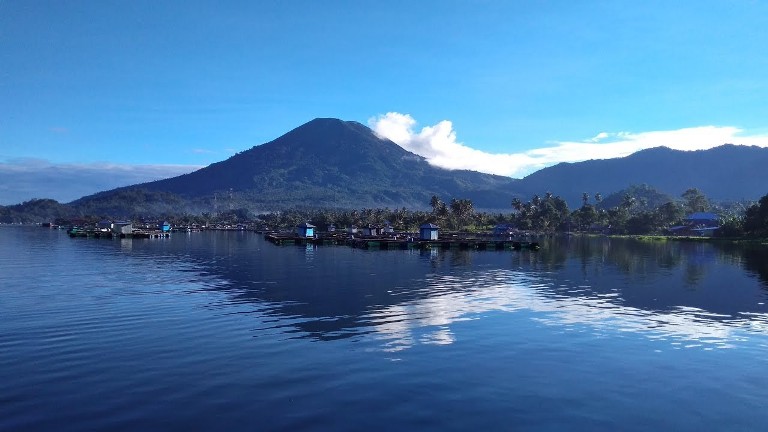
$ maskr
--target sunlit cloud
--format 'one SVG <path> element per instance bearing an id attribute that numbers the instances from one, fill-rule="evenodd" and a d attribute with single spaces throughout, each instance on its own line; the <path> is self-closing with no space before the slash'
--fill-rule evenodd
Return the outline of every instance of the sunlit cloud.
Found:
<path id="1" fill-rule="evenodd" d="M 540 169 L 562 162 L 578 162 L 593 159 L 607 159 L 627 156 L 640 150 L 662 146 L 685 151 L 710 149 L 724 144 L 735 144 L 768 147 L 768 135 L 747 135 L 743 129 L 730 126 L 704 126 L 662 131 L 638 132 L 601 132 L 592 137 L 581 140 L 551 142 L 539 148 L 515 153 L 491 153 L 475 149 L 459 141 L 450 121 L 444 120 L 432 126 L 417 127 L 417 121 L 409 114 L 391 112 L 368 119 L 369 125 L 378 136 L 390 139 L 405 149 L 426 158 L 432 165 L 448 169 L 463 169 L 515 177 L 521 177 Z"/>

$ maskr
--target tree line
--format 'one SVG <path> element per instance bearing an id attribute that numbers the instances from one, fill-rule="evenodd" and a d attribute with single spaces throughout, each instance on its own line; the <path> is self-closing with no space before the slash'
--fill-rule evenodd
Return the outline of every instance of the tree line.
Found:
<path id="1" fill-rule="evenodd" d="M 515 229 L 540 233 L 570 232 L 624 234 L 665 234 L 673 226 L 681 224 L 686 215 L 696 212 L 715 212 L 719 217 L 719 229 L 716 234 L 728 237 L 768 237 L 768 193 L 757 202 L 745 204 L 715 204 L 697 189 L 687 189 L 677 200 L 661 194 L 646 185 L 634 186 L 604 199 L 600 193 L 582 193 L 582 206 L 572 210 L 564 199 L 549 192 L 532 196 L 529 200 L 511 199 L 511 213 L 496 213 L 477 211 L 470 199 L 454 198 L 446 201 L 435 195 L 430 198 L 428 210 L 377 208 L 347 209 L 300 207 L 256 215 L 244 207 L 215 213 L 183 214 L 166 213 L 160 217 L 178 226 L 225 224 L 255 224 L 271 229 L 290 229 L 303 222 L 309 222 L 324 230 L 332 224 L 339 228 L 358 226 L 390 224 L 395 230 L 415 232 L 422 223 L 434 223 L 446 230 L 475 232 L 491 230 L 496 225 L 506 224 Z M 0 223 L 33 222 L 48 215 L 48 220 L 54 219 L 63 224 L 69 215 L 65 207 L 52 200 L 32 200 L 20 205 L 0 207 Z M 87 215 L 80 212 L 79 217 L 96 220 L 109 217 L 106 215 Z M 143 219 L 139 214 L 127 219 L 138 220 Z"/>
<path id="2" fill-rule="evenodd" d="M 422 223 L 434 223 L 444 229 L 456 231 L 487 231 L 498 225 L 506 225 L 517 230 L 548 234 L 562 232 L 644 235 L 655 234 L 662 235 L 668 233 L 669 228 L 684 223 L 685 216 L 697 212 L 712 212 L 718 215 L 720 228 L 718 235 L 731 237 L 748 236 L 768 236 L 768 194 L 753 204 L 715 204 L 697 189 L 688 189 L 677 199 L 658 199 L 651 188 L 644 186 L 630 188 L 612 199 L 616 204 L 610 207 L 606 206 L 600 193 L 582 195 L 582 206 L 571 211 L 565 199 L 550 192 L 533 196 L 526 202 L 514 197 L 511 202 L 512 213 L 492 213 L 475 210 L 471 200 L 455 198 L 445 201 L 436 195 L 432 197 L 429 203 L 431 210 L 419 210 L 379 208 L 365 208 L 358 210 L 318 209 L 295 209 L 258 216 L 258 220 L 270 227 L 288 229 L 302 222 L 310 222 L 322 229 L 331 224 L 341 227 L 391 224 L 395 229 L 415 232 Z"/>

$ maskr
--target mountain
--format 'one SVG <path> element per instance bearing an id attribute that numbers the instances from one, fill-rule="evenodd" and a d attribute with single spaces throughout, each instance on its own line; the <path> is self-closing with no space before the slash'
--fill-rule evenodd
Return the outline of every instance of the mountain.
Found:
<path id="1" fill-rule="evenodd" d="M 678 198 L 687 188 L 697 188 L 714 201 L 731 201 L 744 199 L 755 200 L 768 192 L 768 148 L 727 144 L 709 150 L 681 151 L 660 147 L 643 150 L 622 158 L 589 161 L 574 163 L 562 163 L 532 173 L 515 184 L 515 191 L 527 197 L 543 191 L 551 191 L 567 200 L 570 207 L 580 206 L 582 194 L 586 192 L 593 196 L 599 192 L 604 196 L 632 185 L 647 184 L 661 192 Z"/>
<path id="2" fill-rule="evenodd" d="M 352 208 L 371 207 L 391 207 L 427 208 L 432 195 L 436 195 L 445 200 L 453 198 L 467 198 L 472 200 L 476 208 L 507 209 L 512 196 L 512 187 L 517 181 L 506 177 L 461 170 L 452 171 L 431 166 L 423 157 L 408 152 L 390 140 L 378 137 L 368 127 L 356 122 L 319 117 L 270 142 L 255 147 L 191 173 L 167 179 L 106 191 L 74 201 L 73 206 L 87 207 L 94 211 L 130 213 L 131 208 L 119 208 L 125 200 L 155 201 L 154 193 L 171 194 L 183 200 L 174 205 L 189 211 L 209 211 L 215 208 L 248 208 L 255 211 L 280 209 L 297 205 Z"/>
<path id="3" fill-rule="evenodd" d="M 54 212 L 52 202 L 38 200 L 16 206 L 0 207 L 0 216 L 18 215 L 48 212 L 54 217 L 59 213 L 122 216 L 173 213 L 199 213 L 243 208 L 256 212 L 276 210 L 297 206 L 355 208 L 390 207 L 427 208 L 433 194 L 448 202 L 452 198 L 471 199 L 476 209 L 510 212 L 512 197 L 526 200 L 549 191 L 564 198 L 572 209 L 581 206 L 583 192 L 589 193 L 591 202 L 598 191 L 606 200 L 603 205 L 610 204 L 612 193 L 623 191 L 641 191 L 649 205 L 669 197 L 679 197 L 686 189 L 697 188 L 714 201 L 757 200 L 768 192 L 768 148 L 728 145 L 700 151 L 679 151 L 661 147 L 644 150 L 622 158 L 558 164 L 541 170 L 519 180 L 470 171 L 451 171 L 432 166 L 422 157 L 409 152 L 389 140 L 378 137 L 368 128 L 360 123 L 327 118 L 313 120 L 270 142 L 257 146 L 194 172 L 170 178 L 110 190 L 81 198 Z"/>

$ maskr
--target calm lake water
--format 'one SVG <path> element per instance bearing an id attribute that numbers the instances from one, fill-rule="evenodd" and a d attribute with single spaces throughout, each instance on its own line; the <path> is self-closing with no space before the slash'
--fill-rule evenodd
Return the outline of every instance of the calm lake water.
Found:
<path id="1" fill-rule="evenodd" d="M 136 240 L 69 239 L 64 232 L 42 228 L 0 226 L 0 431 L 51 430 L 257 430 L 261 431 L 496 430 L 676 430 L 768 430 L 768 253 L 766 249 L 677 242 L 648 243 L 605 238 L 548 240 L 540 251 L 364 251 L 341 246 L 274 246 L 252 232 L 175 233 L 170 239 Z"/>

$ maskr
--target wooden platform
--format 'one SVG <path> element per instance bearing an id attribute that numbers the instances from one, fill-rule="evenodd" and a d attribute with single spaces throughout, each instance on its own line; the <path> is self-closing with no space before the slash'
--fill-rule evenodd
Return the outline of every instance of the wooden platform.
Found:
<path id="1" fill-rule="evenodd" d="M 147 238 L 166 238 L 170 237 L 170 233 L 157 230 L 155 231 L 134 230 L 132 234 L 120 234 L 109 231 L 89 230 L 68 230 L 68 235 L 73 238 L 103 238 L 107 239 L 120 238 L 132 238 L 136 239 Z"/>
<path id="2" fill-rule="evenodd" d="M 403 249 L 448 249 L 471 250 L 537 250 L 541 247 L 538 242 L 503 240 L 467 239 L 421 240 L 394 239 L 390 238 L 353 238 L 333 237 L 329 238 L 319 237 L 306 238 L 297 236 L 269 233 L 264 235 L 265 239 L 277 245 L 347 245 L 355 248 L 388 250 Z"/>
<path id="3" fill-rule="evenodd" d="M 342 237 L 327 237 L 313 238 L 315 237 L 308 238 L 291 235 L 284 235 L 272 233 L 268 233 L 264 235 L 265 239 L 277 245 L 305 245 L 309 244 L 316 245 L 343 245 L 348 241 Z"/>

